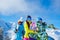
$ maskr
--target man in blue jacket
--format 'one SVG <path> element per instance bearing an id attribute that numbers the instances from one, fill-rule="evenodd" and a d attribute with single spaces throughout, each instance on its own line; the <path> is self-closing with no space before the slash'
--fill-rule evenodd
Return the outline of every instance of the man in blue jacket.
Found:
<path id="1" fill-rule="evenodd" d="M 17 34 L 16 40 L 23 40 L 24 32 L 24 28 L 22 18 L 19 20 L 18 19 L 18 24 L 16 28 L 16 36 Z"/>

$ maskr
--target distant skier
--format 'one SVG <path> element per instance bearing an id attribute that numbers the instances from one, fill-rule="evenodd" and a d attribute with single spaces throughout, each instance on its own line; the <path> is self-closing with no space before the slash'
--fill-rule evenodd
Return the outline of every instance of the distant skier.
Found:
<path id="1" fill-rule="evenodd" d="M 18 24 L 16 28 L 16 36 L 17 34 L 16 40 L 23 40 L 24 33 L 24 29 L 22 17 L 21 17 L 19 21 L 18 19 Z"/>

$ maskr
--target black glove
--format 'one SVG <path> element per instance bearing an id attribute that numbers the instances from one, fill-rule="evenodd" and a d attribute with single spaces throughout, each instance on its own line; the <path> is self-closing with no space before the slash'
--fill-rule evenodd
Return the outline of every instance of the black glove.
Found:
<path id="1" fill-rule="evenodd" d="M 18 30 L 16 28 L 15 32 L 16 34 Z"/>
<path id="2" fill-rule="evenodd" d="M 43 22 L 42 25 L 45 26 L 47 25 L 46 22 Z"/>

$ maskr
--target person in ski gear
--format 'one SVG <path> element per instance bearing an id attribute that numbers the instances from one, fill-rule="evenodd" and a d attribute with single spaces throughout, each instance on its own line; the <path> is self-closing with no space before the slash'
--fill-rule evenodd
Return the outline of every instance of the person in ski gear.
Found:
<path id="1" fill-rule="evenodd" d="M 35 33 L 35 31 L 30 29 L 30 24 L 32 23 L 31 19 L 32 21 L 31 15 L 30 17 L 28 14 L 27 19 L 24 23 L 24 28 L 25 32 L 24 39 L 22 40 L 29 40 L 29 33 Z"/>
<path id="2" fill-rule="evenodd" d="M 55 29 L 55 28 L 52 24 L 48 26 L 47 26 L 46 22 L 44 22 L 43 23 L 42 18 L 38 17 L 37 26 L 38 31 L 36 32 L 39 32 L 35 35 L 37 35 L 37 40 L 48 40 L 48 34 L 46 32 L 46 28 L 51 28 Z"/>
<path id="3" fill-rule="evenodd" d="M 17 35 L 16 40 L 23 40 L 24 32 L 23 20 L 22 16 L 19 21 L 18 19 L 18 24 L 16 28 L 16 37 Z"/>
<path id="4" fill-rule="evenodd" d="M 36 34 L 34 33 L 30 33 L 29 36 L 30 36 L 30 40 L 38 40 L 36 38 Z M 36 23 L 35 22 L 31 22 L 33 23 L 31 24 L 30 29 L 35 30 L 37 33 L 36 27 Z"/>

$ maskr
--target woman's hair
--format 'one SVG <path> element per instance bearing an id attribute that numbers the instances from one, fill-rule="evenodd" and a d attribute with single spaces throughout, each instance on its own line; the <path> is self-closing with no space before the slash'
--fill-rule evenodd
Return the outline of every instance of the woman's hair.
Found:
<path id="1" fill-rule="evenodd" d="M 28 21 L 26 19 L 26 22 L 28 26 L 29 29 L 30 27 L 30 25 Z"/>
<path id="2" fill-rule="evenodd" d="M 19 21 L 18 24 L 22 24 L 24 22 Z"/>

